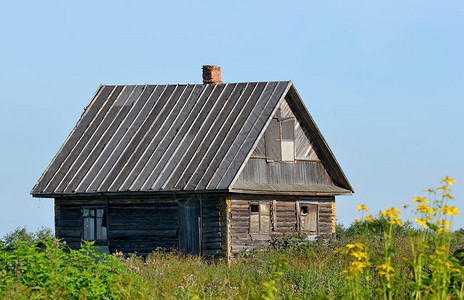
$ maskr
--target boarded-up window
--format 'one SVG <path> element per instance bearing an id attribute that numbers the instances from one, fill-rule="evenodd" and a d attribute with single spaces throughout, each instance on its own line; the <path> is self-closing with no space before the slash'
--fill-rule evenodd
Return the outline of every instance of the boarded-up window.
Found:
<path id="1" fill-rule="evenodd" d="M 107 220 L 106 213 L 104 208 L 82 208 L 83 222 L 83 239 L 90 241 L 107 241 Z"/>
<path id="2" fill-rule="evenodd" d="M 292 162 L 295 160 L 294 137 L 294 119 L 289 119 L 281 121 L 281 160 L 284 161 L 288 162 Z"/>
<path id="3" fill-rule="evenodd" d="M 318 204 L 300 203 L 299 208 L 300 229 L 300 233 L 309 234 L 317 234 L 318 232 Z"/>
<path id="4" fill-rule="evenodd" d="M 250 204 L 250 221 L 249 234 L 269 234 L 270 232 L 271 221 L 270 214 L 270 202 L 264 202 L 262 203 Z"/>
<path id="5" fill-rule="evenodd" d="M 293 162 L 295 159 L 295 135 L 294 133 L 295 121 L 293 118 L 281 120 L 273 118 L 266 129 L 265 136 L 266 158 L 268 162 L 280 161 L 289 162 Z"/>

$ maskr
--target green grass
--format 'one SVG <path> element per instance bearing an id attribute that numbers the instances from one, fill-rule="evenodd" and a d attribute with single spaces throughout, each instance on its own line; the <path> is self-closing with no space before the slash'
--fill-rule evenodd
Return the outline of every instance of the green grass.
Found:
<path id="1" fill-rule="evenodd" d="M 270 278 L 277 278 L 273 284 L 277 290 L 275 294 L 278 299 L 292 299 L 296 298 L 309 299 L 323 295 L 331 299 L 341 299 L 347 295 L 345 276 L 341 274 L 347 258 L 340 253 L 333 253 L 335 249 L 356 241 L 363 241 L 371 251 L 370 257 L 382 256 L 382 231 L 362 233 L 352 227 L 360 224 L 355 224 L 348 229 L 338 228 L 339 237 L 321 237 L 317 242 L 310 242 L 294 239 L 276 248 L 244 253 L 232 261 L 230 267 L 225 260 L 207 260 L 194 256 L 185 256 L 175 252 L 165 253 L 161 251 L 155 252 L 145 258 L 134 256 L 123 258 L 116 256 L 99 257 L 99 261 L 92 257 L 99 255 L 86 248 L 79 251 L 63 251 L 64 245 L 49 240 L 47 249 L 43 250 L 27 244 L 21 244 L 13 251 L 0 250 L 0 293 L 0 297 L 7 299 L 49 299 L 53 298 L 74 299 L 189 299 L 242 299 L 259 298 L 266 289 L 265 282 L 269 282 Z M 398 296 L 405 299 L 411 297 L 407 283 L 414 277 L 409 262 L 412 258 L 408 247 L 421 231 L 410 229 L 401 229 L 394 241 L 395 254 L 393 263 L 404 285 L 398 287 Z M 373 269 L 374 276 L 370 282 L 370 294 L 373 299 L 380 295 L 381 282 Z M 282 275 L 272 276 L 276 260 L 289 262 Z M 464 236 L 460 230 L 452 234 L 454 249 L 459 245 L 464 245 Z M 10 264 L 16 268 L 11 270 Z"/>

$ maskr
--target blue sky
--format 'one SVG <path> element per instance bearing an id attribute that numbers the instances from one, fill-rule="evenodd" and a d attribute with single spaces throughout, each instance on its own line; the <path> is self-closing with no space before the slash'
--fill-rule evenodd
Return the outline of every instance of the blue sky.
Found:
<path id="1" fill-rule="evenodd" d="M 352 197 L 337 197 L 337 220 L 347 225 L 359 215 L 355 205 L 365 204 L 375 213 L 382 209 L 407 203 L 416 195 L 423 195 L 423 190 L 438 186 L 441 178 L 449 176 L 458 180 L 453 189 L 456 206 L 464 213 L 464 114 L 464 4 L 460 1 L 330 1 L 267 1 L 161 1 L 81 1 L 70 3 L 66 1 L 9 1 L 3 4 L 0 19 L 2 46 L 0 50 L 0 101 L 2 109 L 0 120 L 0 237 L 19 226 L 25 226 L 32 231 L 41 226 L 53 227 L 53 200 L 32 198 L 29 192 L 69 134 L 100 84 L 201 83 L 201 65 L 212 64 L 221 66 L 224 82 L 292 80 L 356 192 Z M 455 219 L 456 228 L 464 227 L 464 217 Z"/>

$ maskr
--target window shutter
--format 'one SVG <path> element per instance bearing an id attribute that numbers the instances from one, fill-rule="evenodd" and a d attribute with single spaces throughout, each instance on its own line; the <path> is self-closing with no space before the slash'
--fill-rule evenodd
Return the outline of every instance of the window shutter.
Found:
<path id="1" fill-rule="evenodd" d="M 260 203 L 260 233 L 262 234 L 266 234 L 270 233 L 270 203 L 268 202 L 266 203 Z"/>
<path id="2" fill-rule="evenodd" d="M 267 162 L 280 161 L 281 159 L 281 149 L 280 126 L 280 122 L 276 119 L 272 119 L 267 128 L 265 134 L 266 157 Z"/>
<path id="3" fill-rule="evenodd" d="M 281 122 L 282 135 L 281 152 L 281 161 L 292 162 L 295 160 L 295 154 L 294 137 L 295 139 L 294 130 L 294 119 L 288 119 Z"/>

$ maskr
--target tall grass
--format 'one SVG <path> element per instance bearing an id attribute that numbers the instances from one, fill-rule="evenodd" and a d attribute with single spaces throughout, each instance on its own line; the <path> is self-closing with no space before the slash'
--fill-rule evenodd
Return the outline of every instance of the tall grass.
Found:
<path id="1" fill-rule="evenodd" d="M 145 258 L 117 253 L 111 256 L 100 256 L 87 244 L 80 250 L 70 250 L 61 242 L 49 240 L 44 249 L 18 241 L 15 249 L 8 251 L 0 246 L 0 299 L 48 299 L 52 298 L 73 299 L 456 299 L 463 299 L 462 275 L 464 271 L 458 259 L 451 254 L 464 245 L 464 229 L 450 233 L 451 217 L 459 212 L 447 202 L 452 199 L 450 188 L 453 181 L 447 177 L 438 190 L 430 191 L 428 197 L 414 197 L 415 210 L 414 223 L 401 221 L 399 209 L 388 208 L 376 216 L 363 214 L 360 219 L 347 228 L 337 225 L 337 236 L 322 236 L 312 242 L 293 236 L 283 237 L 273 242 L 272 247 L 243 253 L 229 264 L 223 260 L 208 260 L 195 256 L 186 256 L 176 252 L 155 251 Z M 362 212 L 368 212 L 368 207 L 362 205 L 357 208 Z"/>

